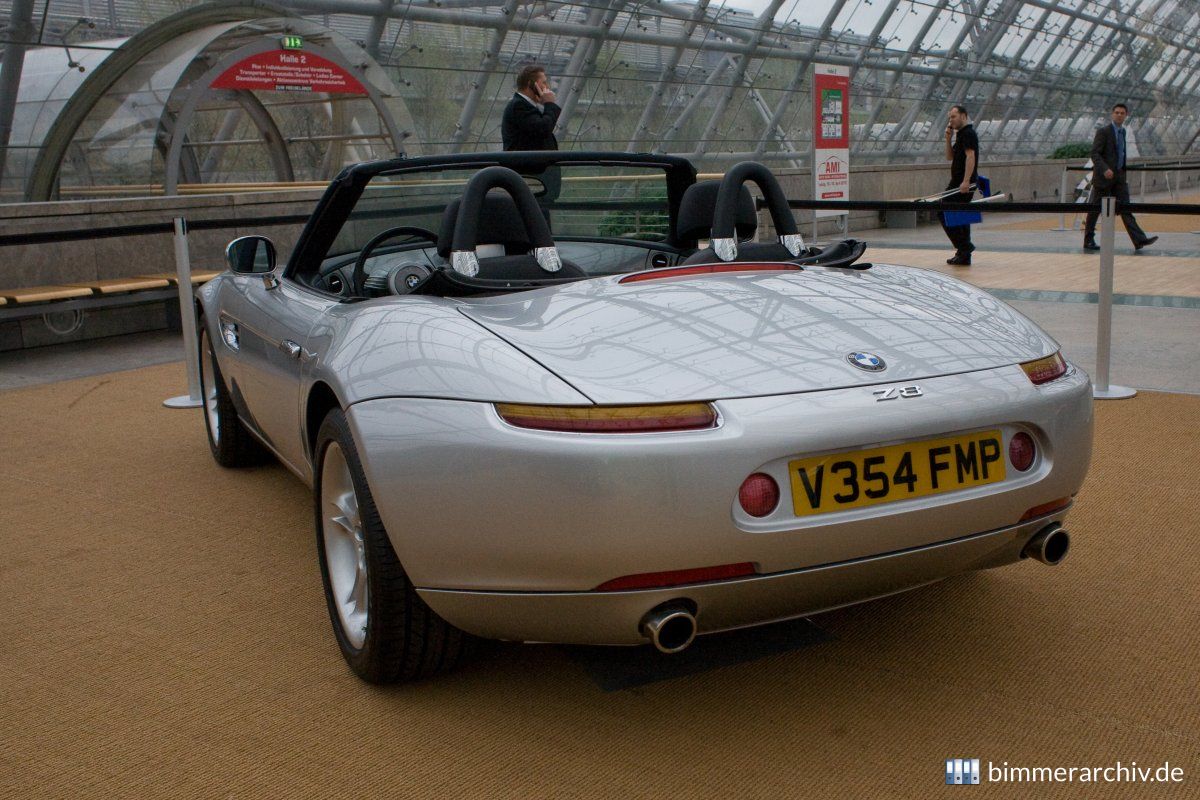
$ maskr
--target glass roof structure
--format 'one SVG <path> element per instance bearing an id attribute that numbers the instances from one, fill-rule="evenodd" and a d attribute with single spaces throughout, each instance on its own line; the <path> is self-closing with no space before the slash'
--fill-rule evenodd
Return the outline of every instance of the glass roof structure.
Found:
<path id="1" fill-rule="evenodd" d="M 1084 143 L 1115 101 L 1129 104 L 1134 152 L 1147 157 L 1200 152 L 1200 1 L 1196 0 L 705 0 L 568 0 L 297 0 L 191 3 L 162 0 L 50 0 L 36 4 L 4 179 L 8 194 L 25 187 L 56 113 L 119 44 L 110 40 L 152 29 L 186 9 L 245 8 L 329 30 L 348 60 L 378 64 L 400 141 L 394 143 L 368 114 L 340 129 L 308 127 L 306 145 L 292 141 L 294 119 L 280 122 L 294 176 L 321 178 L 344 160 L 390 149 L 429 153 L 500 149 L 500 118 L 519 67 L 532 62 L 547 66 L 564 110 L 557 133 L 563 148 L 666 152 L 691 156 L 710 169 L 747 157 L 802 167 L 809 157 L 811 126 L 810 67 L 817 62 L 851 67 L 852 157 L 855 163 L 941 161 L 945 113 L 954 102 L 967 106 L 991 158 L 1043 158 L 1063 144 Z M 165 183 L 161 142 L 172 121 L 127 98 L 120 115 L 90 120 L 63 155 L 61 184 Z M 181 183 L 273 179 L 286 172 L 268 157 L 215 160 L 214 153 L 255 149 L 242 141 L 268 137 L 243 107 L 211 101 L 205 124 L 190 130 Z M 131 154 L 125 162 L 110 157 L 101 168 L 89 160 L 97 143 L 123 139 Z M 141 85 L 169 112 L 180 88 L 144 81 Z M 200 68 L 175 64 L 165 50 L 157 56 L 162 76 L 186 77 Z M 354 140 L 354 153 L 328 137 L 379 136 Z M 0 0 L 0 20 L 8 16 L 21 0 Z M 259 104 L 281 104 L 284 99 L 254 93 Z"/>
<path id="2" fill-rule="evenodd" d="M 3 184 L 5 198 L 34 200 L 179 191 L 181 186 L 201 184 L 327 181 L 346 163 L 390 156 L 405 146 L 413 125 L 387 74 L 346 37 L 307 19 L 254 14 L 278 14 L 279 10 L 227 5 L 217 16 L 185 10 L 126 39 L 90 40 L 83 47 L 31 48 L 26 53 L 14 110 Z M 261 51 L 276 52 L 284 35 L 298 38 L 304 59 L 320 59 L 357 88 L 353 93 L 292 86 L 306 91 L 265 91 L 220 84 L 220 78 Z"/>

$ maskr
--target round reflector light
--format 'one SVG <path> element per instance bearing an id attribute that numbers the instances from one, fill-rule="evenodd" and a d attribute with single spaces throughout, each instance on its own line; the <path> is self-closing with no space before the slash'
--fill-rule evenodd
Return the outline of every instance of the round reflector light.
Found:
<path id="1" fill-rule="evenodd" d="M 1009 447 L 1009 455 L 1010 463 L 1019 471 L 1027 471 L 1032 465 L 1036 455 L 1036 450 L 1034 442 L 1031 436 L 1024 432 L 1019 432 L 1012 437 Z"/>
<path id="2" fill-rule="evenodd" d="M 745 479 L 739 490 L 738 496 L 741 507 L 750 515 L 756 517 L 765 517 L 773 511 L 778 504 L 780 496 L 779 487 L 774 479 L 763 473 L 754 473 Z"/>

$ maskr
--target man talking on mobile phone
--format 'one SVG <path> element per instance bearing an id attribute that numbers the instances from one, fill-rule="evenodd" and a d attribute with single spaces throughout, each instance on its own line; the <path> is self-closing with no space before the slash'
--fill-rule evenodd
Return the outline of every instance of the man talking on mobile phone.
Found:
<path id="1" fill-rule="evenodd" d="M 559 145 L 553 133 L 562 109 L 557 105 L 555 93 L 551 89 L 544 67 L 537 65 L 528 65 L 521 70 L 517 78 L 517 90 L 505 109 L 502 121 L 502 138 L 504 151 L 557 150 Z"/>
<path id="2" fill-rule="evenodd" d="M 946 188 L 946 192 L 957 192 L 943 198 L 943 202 L 949 204 L 963 204 L 971 202 L 977 178 L 979 143 L 978 137 L 969 120 L 968 112 L 963 105 L 955 105 L 950 109 L 945 134 L 945 156 L 951 163 L 951 179 Z M 969 225 L 947 225 L 944 213 L 939 211 L 939 217 L 946 234 L 955 249 L 955 255 L 947 260 L 947 264 L 958 266 L 969 266 L 971 262 L 971 253 L 976 249 L 972 243 Z"/>
<path id="3" fill-rule="evenodd" d="M 505 109 L 502 120 L 502 140 L 504 151 L 550 151 L 559 149 L 557 140 L 553 132 L 561 112 L 543 66 L 530 64 L 520 71 L 517 78 L 517 90 Z M 552 201 L 558 198 L 561 188 L 561 175 L 559 166 L 551 166 L 535 177 L 540 179 L 545 189 L 541 196 L 545 201 Z"/>

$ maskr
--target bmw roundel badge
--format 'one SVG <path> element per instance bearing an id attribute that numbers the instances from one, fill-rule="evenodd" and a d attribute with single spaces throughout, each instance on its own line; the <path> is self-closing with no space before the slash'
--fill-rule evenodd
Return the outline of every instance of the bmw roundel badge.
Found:
<path id="1" fill-rule="evenodd" d="M 874 354 L 856 351 L 848 354 L 846 359 L 854 366 L 867 371 L 883 371 L 886 367 L 886 363 L 882 358 Z"/>

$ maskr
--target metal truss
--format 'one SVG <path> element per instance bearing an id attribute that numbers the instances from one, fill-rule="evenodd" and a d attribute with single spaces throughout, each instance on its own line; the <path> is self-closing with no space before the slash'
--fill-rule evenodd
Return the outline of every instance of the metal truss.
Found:
<path id="1" fill-rule="evenodd" d="M 1142 155 L 1175 155 L 1197 150 L 1200 139 L 1200 0 L 838 0 L 817 17 L 801 3 L 768 0 L 757 14 L 738 10 L 735 2 L 660 0 L 274 0 L 286 12 L 324 22 L 343 33 L 394 74 L 428 71 L 433 78 L 420 85 L 465 86 L 467 90 L 443 117 L 422 120 L 426 139 L 417 143 L 425 153 L 498 148 L 499 116 L 512 87 L 509 72 L 521 63 L 542 62 L 558 81 L 560 139 L 564 146 L 685 153 L 699 161 L 744 157 L 802 163 L 811 133 L 806 94 L 812 63 L 827 63 L 851 68 L 855 158 L 887 162 L 941 158 L 941 118 L 953 102 L 968 106 L 990 156 L 1043 157 L 1062 144 L 1075 141 L 1117 101 L 1130 102 L 1134 115 L 1133 131 Z M 0 76 L 0 177 L 5 167 L 24 55 L 27 47 L 86 46 L 75 27 L 94 2 L 58 0 L 43 6 L 26 0 L 0 0 L 0 19 L 7 19 Z M 128 35 L 169 16 L 175 0 L 111 0 L 95 37 Z M 230 110 L 219 127 L 223 138 L 239 126 L 256 108 Z M 216 147 L 194 169 L 206 176 L 220 169 L 222 148 Z M 329 169 L 344 151 L 329 149 Z"/>

